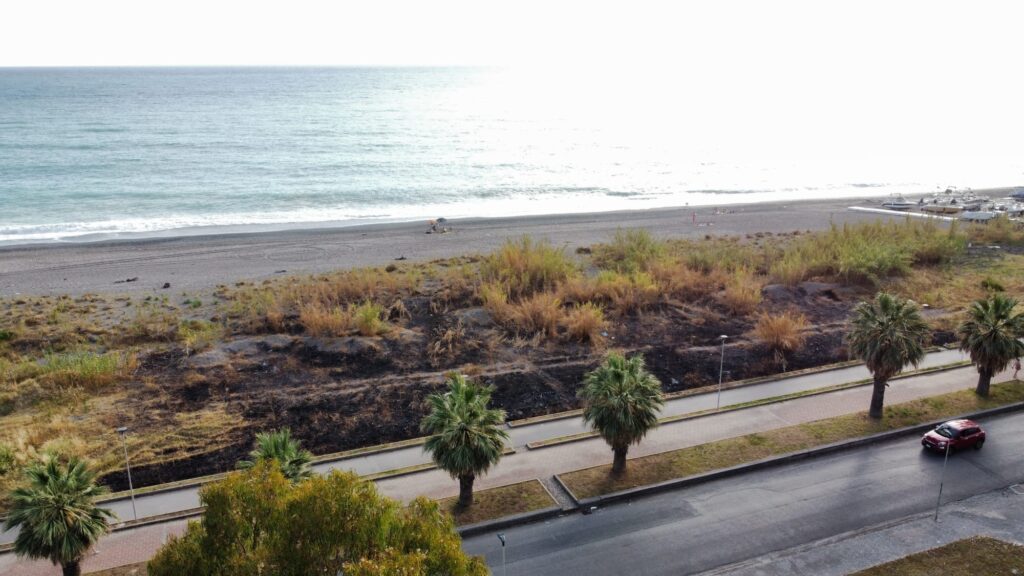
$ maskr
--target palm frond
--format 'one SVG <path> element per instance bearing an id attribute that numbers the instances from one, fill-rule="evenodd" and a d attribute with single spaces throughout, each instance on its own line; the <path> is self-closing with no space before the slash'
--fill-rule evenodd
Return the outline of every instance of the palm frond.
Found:
<path id="1" fill-rule="evenodd" d="M 424 445 L 424 450 L 430 453 L 438 467 L 448 472 L 453 478 L 484 473 L 499 461 L 503 453 L 508 435 L 501 427 L 506 419 L 504 410 L 488 408 L 492 391 L 469 381 L 462 375 L 450 374 L 448 378 L 449 390 L 442 394 L 434 394 L 428 397 L 430 412 L 421 422 L 422 431 L 431 435 Z"/>
<path id="2" fill-rule="evenodd" d="M 659 412 L 664 403 L 660 383 L 656 377 L 646 371 L 643 356 L 637 355 L 628 359 L 616 353 L 610 353 L 603 364 L 587 375 L 579 395 L 585 406 L 583 413 L 584 422 L 591 425 L 614 448 L 639 443 L 649 430 L 656 426 Z"/>
<path id="3" fill-rule="evenodd" d="M 95 484 L 95 475 L 82 460 L 72 458 L 65 464 L 54 458 L 28 466 L 25 472 L 27 483 L 11 492 L 11 508 L 5 523 L 6 530 L 19 528 L 14 544 L 16 554 L 36 559 L 48 559 L 56 564 L 76 563 L 92 545 L 109 530 L 108 521 L 117 518 L 111 511 L 95 506 L 95 498 L 106 493 L 106 489 Z"/>

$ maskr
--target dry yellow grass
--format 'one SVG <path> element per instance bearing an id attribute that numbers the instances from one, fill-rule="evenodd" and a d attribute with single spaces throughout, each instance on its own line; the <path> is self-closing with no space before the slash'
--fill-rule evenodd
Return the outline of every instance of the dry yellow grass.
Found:
<path id="1" fill-rule="evenodd" d="M 766 345 L 773 353 L 776 362 L 785 370 L 786 356 L 800 348 L 803 344 L 806 338 L 804 331 L 809 327 L 805 316 L 797 312 L 788 311 L 780 314 L 758 314 L 753 330 L 754 336 Z"/>
<path id="2" fill-rule="evenodd" d="M 854 573 L 850 576 L 985 576 L 1024 574 L 1024 546 L 983 536 L 975 536 L 970 538 L 912 555 L 865 570 Z"/>
<path id="3" fill-rule="evenodd" d="M 719 296 L 720 301 L 733 315 L 744 315 L 749 314 L 755 310 L 762 300 L 761 291 L 764 283 L 750 269 L 742 268 L 736 270 L 727 278 L 724 291 Z"/>
<path id="4" fill-rule="evenodd" d="M 576 306 L 567 311 L 561 322 L 566 330 L 566 336 L 573 340 L 598 344 L 605 340 L 601 333 L 607 330 L 607 325 L 602 308 L 594 303 L 589 302 Z"/>
<path id="5" fill-rule="evenodd" d="M 452 514 L 456 524 L 461 526 L 554 506 L 556 504 L 538 480 L 530 480 L 520 483 L 478 491 L 474 492 L 474 501 L 471 507 L 461 512 L 456 509 L 457 497 L 448 498 L 439 501 L 441 509 Z"/>

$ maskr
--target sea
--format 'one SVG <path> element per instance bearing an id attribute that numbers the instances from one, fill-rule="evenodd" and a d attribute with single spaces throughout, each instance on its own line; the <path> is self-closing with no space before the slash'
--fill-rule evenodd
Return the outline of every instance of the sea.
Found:
<path id="1" fill-rule="evenodd" d="M 686 87 L 670 94 L 610 70 L 584 78 L 558 69 L 541 74 L 498 68 L 0 68 L 0 244 L 98 240 L 454 218 L 571 213 L 931 192 L 950 186 L 1013 186 L 1024 180 L 1024 161 L 939 162 L 925 157 L 855 156 L 820 142 L 793 147 L 801 131 L 787 137 L 789 121 L 773 123 L 769 139 L 764 126 L 731 125 L 729 119 L 750 119 L 741 97 L 714 109 L 710 99 L 686 100 L 701 87 Z"/>

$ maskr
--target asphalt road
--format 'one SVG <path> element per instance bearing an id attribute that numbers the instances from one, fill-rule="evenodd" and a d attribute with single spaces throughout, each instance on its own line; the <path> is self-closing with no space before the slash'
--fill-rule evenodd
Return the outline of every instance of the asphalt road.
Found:
<path id="1" fill-rule="evenodd" d="M 921 449 L 918 435 L 903 439 L 722 480 L 599 509 L 591 515 L 575 514 L 506 530 L 507 575 L 670 575 L 693 574 L 783 549 L 934 509 L 944 459 Z M 951 502 L 1024 481 L 1024 414 L 1012 414 L 981 422 L 990 434 L 983 450 L 951 454 L 942 501 Z M 463 546 L 469 553 L 484 555 L 495 573 L 503 576 L 500 545 L 494 533 L 466 539 Z"/>

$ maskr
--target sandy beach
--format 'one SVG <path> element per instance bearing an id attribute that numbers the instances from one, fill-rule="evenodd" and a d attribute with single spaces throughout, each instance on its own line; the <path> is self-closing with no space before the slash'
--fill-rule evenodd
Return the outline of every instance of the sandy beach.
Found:
<path id="1" fill-rule="evenodd" d="M 346 268 L 384 265 L 397 259 L 420 261 L 492 251 L 508 239 L 524 235 L 546 239 L 569 250 L 609 240 L 618 228 L 646 228 L 660 238 L 679 238 L 823 229 L 834 223 L 874 220 L 888 216 L 850 211 L 849 206 L 878 206 L 884 199 L 874 198 L 735 205 L 722 208 L 702 207 L 524 217 L 452 220 L 450 233 L 427 234 L 427 218 L 420 222 L 270 232 L 33 245 L 0 248 L 0 296 L 80 294 L 87 293 L 192 292 L 245 280 L 259 280 L 281 274 L 315 273 Z"/>

